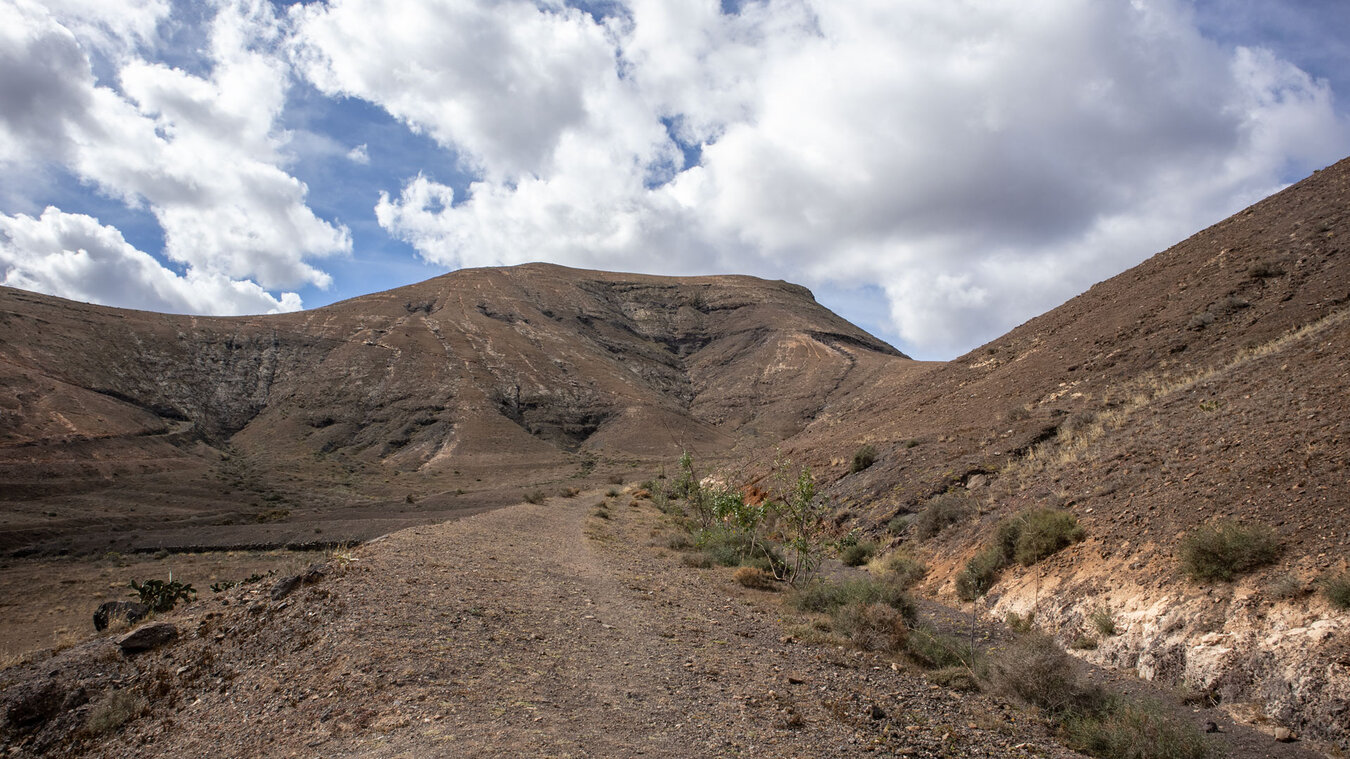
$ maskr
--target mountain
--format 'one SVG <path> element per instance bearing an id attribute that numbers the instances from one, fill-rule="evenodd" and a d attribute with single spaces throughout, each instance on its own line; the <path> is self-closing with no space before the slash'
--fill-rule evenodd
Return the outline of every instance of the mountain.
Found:
<path id="1" fill-rule="evenodd" d="M 327 540 L 371 537 L 392 527 L 517 500 L 523 487 L 572 475 L 604 474 L 622 462 L 666 460 L 688 449 L 713 458 L 746 446 L 769 445 L 804 428 L 829 399 L 877 367 L 909 359 L 825 309 L 803 287 L 739 276 L 674 278 L 583 271 L 532 263 L 512 268 L 462 270 L 426 282 L 301 313 L 237 318 L 174 316 L 91 306 L 6 288 L 0 292 L 0 476 L 6 483 L 0 549 L 31 551 L 312 541 L 312 524 L 328 524 Z"/>

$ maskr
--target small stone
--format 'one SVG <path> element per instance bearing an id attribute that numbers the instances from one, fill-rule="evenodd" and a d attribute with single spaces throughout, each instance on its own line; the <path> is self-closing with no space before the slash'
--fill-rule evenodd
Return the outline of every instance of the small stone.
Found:
<path id="1" fill-rule="evenodd" d="M 129 654 L 150 650 L 171 642 L 178 637 L 178 630 L 174 624 L 166 622 L 154 622 L 142 626 L 124 636 L 118 640 L 118 645 L 124 653 Z"/>
<path id="2" fill-rule="evenodd" d="M 1298 739 L 1295 733 L 1289 729 L 1284 727 L 1277 727 L 1274 732 L 1274 737 L 1276 741 L 1284 743 L 1294 742 Z"/>
<path id="3" fill-rule="evenodd" d="M 881 720 L 886 718 L 887 714 L 883 708 L 876 704 L 873 704 L 870 708 L 870 717 L 874 720 Z"/>

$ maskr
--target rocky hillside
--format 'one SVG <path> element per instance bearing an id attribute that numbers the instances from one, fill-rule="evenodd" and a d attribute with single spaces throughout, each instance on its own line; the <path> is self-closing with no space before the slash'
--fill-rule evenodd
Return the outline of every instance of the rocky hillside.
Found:
<path id="1" fill-rule="evenodd" d="M 1087 619 L 1100 606 L 1114 614 L 1122 632 L 1096 641 L 1085 657 L 1194 689 L 1198 696 L 1276 719 L 1299 732 L 1350 745 L 1344 706 L 1350 699 L 1350 617 L 1315 592 L 1318 583 L 1350 569 L 1350 402 L 1347 395 L 1350 335 L 1350 160 L 1340 162 L 1212 227 L 955 361 L 877 383 L 831 405 L 786 447 L 830 472 L 832 493 L 856 525 L 898 542 L 914 536 L 904 518 L 924 513 L 939 494 L 953 492 L 968 506 L 958 523 L 934 539 L 909 542 L 934 562 L 929 591 L 955 601 L 954 577 L 1002 520 L 1036 506 L 1068 509 L 1085 529 L 1087 539 L 1035 568 L 1007 568 L 983 603 L 994 616 L 1029 613 L 1067 642 L 1096 636 Z M 1182 572 L 1181 548 L 1188 537 L 1220 518 L 1274 533 L 1279 560 L 1229 582 L 1196 582 Z M 876 465 L 849 475 L 848 458 L 863 443 L 878 450 Z"/>
<path id="2" fill-rule="evenodd" d="M 881 365 L 912 361 L 818 305 L 804 287 L 743 277 L 670 278 L 590 272 L 539 264 L 503 269 L 463 270 L 422 283 L 298 314 L 237 318 L 180 317 L 91 306 L 0 288 L 0 470 L 8 512 L 0 529 L 0 549 L 61 545 L 61 536 L 126 527 L 128 509 L 141 507 L 132 521 L 142 534 L 130 541 L 169 540 L 169 544 L 295 542 L 313 520 L 369 521 L 366 513 L 417 502 L 432 510 L 491 505 L 498 490 L 518 501 L 522 486 L 625 461 L 669 459 L 686 447 L 712 457 L 742 446 L 771 444 L 803 429 L 840 389 Z M 379 519 L 336 537 L 368 537 L 392 526 Z"/>

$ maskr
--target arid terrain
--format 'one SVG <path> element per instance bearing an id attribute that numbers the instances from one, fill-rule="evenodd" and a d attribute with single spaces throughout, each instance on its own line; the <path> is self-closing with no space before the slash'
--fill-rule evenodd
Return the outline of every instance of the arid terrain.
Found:
<path id="1" fill-rule="evenodd" d="M 667 547 L 674 524 L 633 484 L 673 470 L 681 451 L 749 494 L 771 489 L 770 462 L 779 455 L 813 467 L 828 511 L 828 540 L 872 540 L 928 565 L 914 592 L 952 614 L 1032 621 L 1102 673 L 1140 676 L 1185 720 L 1216 723 L 1215 749 L 1246 757 L 1350 752 L 1350 614 L 1320 589 L 1350 570 L 1350 355 L 1350 266 L 1350 159 L 1323 170 L 952 362 L 916 362 L 823 309 L 803 287 L 745 277 L 669 278 L 581 271 L 543 264 L 466 271 L 300 314 L 232 319 L 179 317 L 91 306 L 0 288 L 0 575 L 8 605 L 0 639 L 14 664 L 3 672 L 11 751 L 68 755 L 489 755 L 616 756 L 1070 755 L 1047 722 L 1005 699 L 931 683 L 900 658 L 805 641 L 781 594 L 739 587 L 724 570 L 692 569 Z M 110 637 L 77 627 L 102 601 L 127 598 L 126 582 L 174 570 L 200 597 L 166 616 L 180 631 L 176 643 L 127 657 Z M 1036 507 L 1070 514 L 1082 537 L 1035 564 L 1002 566 L 971 607 L 955 581 L 1008 522 Z M 1201 580 L 1184 570 L 1183 545 L 1218 520 L 1270 531 L 1271 558 L 1229 579 Z M 87 718 L 120 691 L 145 700 L 134 718 L 103 732 L 88 730 Z M 272 598 L 273 583 L 315 561 L 324 568 L 294 592 Z M 272 570 L 278 574 L 216 594 L 205 586 Z M 609 501 L 609 519 L 592 514 L 597 499 Z"/>

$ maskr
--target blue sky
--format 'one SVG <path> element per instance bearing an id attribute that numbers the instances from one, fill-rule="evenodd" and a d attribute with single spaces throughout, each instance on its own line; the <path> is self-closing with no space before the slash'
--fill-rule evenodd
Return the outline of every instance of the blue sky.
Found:
<path id="1" fill-rule="evenodd" d="M 601 1 L 499 0 L 268 2 L 261 0 L 0 0 L 0 267 L 0 282 L 81 300 L 152 310 L 229 315 L 310 308 L 466 267 L 545 260 L 578 267 L 666 274 L 744 273 L 806 284 L 823 303 L 918 358 L 952 358 L 1350 151 L 1350 20 L 1333 0 L 1186 2 L 1174 0 L 919 0 Z"/>

